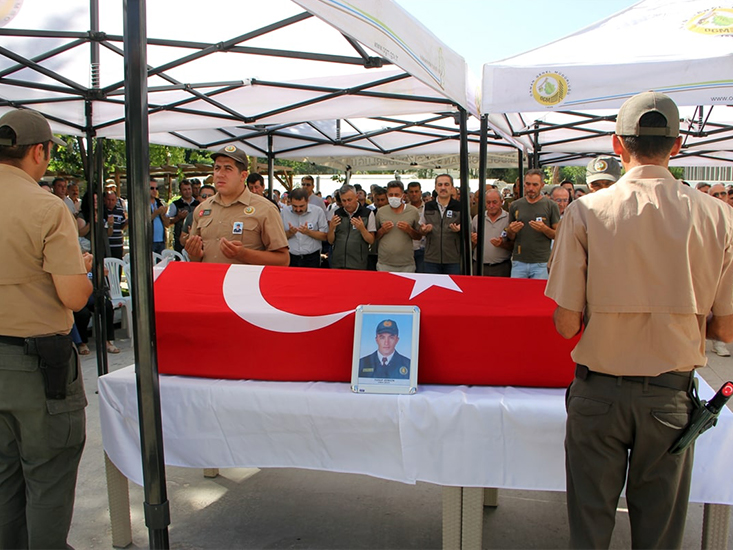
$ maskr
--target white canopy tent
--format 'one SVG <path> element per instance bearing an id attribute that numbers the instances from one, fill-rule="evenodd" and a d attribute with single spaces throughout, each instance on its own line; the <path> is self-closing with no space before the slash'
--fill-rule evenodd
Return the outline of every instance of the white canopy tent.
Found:
<path id="1" fill-rule="evenodd" d="M 14 108 L 33 108 L 48 117 L 55 132 L 86 137 L 90 150 L 86 164 L 87 178 L 100 186 L 91 149 L 93 138 L 125 136 L 127 140 L 132 252 L 135 351 L 146 504 L 145 508 L 151 548 L 167 547 L 168 504 L 166 500 L 156 360 L 150 256 L 147 243 L 151 241 L 147 195 L 148 162 L 147 139 L 151 134 L 159 142 L 182 142 L 209 147 L 228 141 L 255 144 L 272 160 L 275 154 L 273 143 L 283 125 L 306 123 L 302 131 L 329 135 L 328 121 L 336 127 L 345 119 L 402 116 L 431 113 L 458 115 L 461 140 L 441 139 L 449 153 L 462 152 L 462 170 L 467 163 L 467 112 L 477 113 L 465 61 L 391 0 L 351 0 L 348 4 L 331 0 L 271 0 L 263 6 L 226 0 L 208 6 L 199 3 L 132 0 L 123 0 L 26 0 L 12 19 L 2 18 L 0 54 L 0 114 Z M 419 147 L 436 149 L 421 134 L 396 131 L 403 139 L 398 148 L 403 155 L 408 153 L 406 137 L 414 137 Z M 104 280 L 100 258 L 96 272 L 98 281 Z M 364 142 L 374 144 L 378 135 L 364 136 Z M 288 139 L 300 141 L 295 127 Z M 334 144 L 344 146 L 337 135 Z"/>
<path id="2" fill-rule="evenodd" d="M 689 165 L 730 162 L 733 148 L 733 55 L 733 7 L 720 7 L 709 0 L 643 0 L 630 8 L 557 41 L 515 57 L 484 65 L 481 111 L 489 114 L 494 126 L 501 126 L 527 150 L 536 154 L 538 163 L 582 164 L 592 155 L 610 152 L 610 139 L 617 110 L 628 97 L 647 90 L 661 91 L 671 96 L 681 108 L 685 147 L 672 164 Z"/>

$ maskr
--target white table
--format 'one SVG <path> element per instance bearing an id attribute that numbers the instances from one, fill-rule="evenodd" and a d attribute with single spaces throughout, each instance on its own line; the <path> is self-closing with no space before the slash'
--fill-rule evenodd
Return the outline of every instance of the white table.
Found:
<path id="1" fill-rule="evenodd" d="M 408 483 L 424 481 L 452 488 L 444 493 L 444 546 L 467 546 L 480 545 L 481 507 L 484 487 L 557 491 L 565 491 L 563 442 L 565 418 L 564 390 L 509 387 L 421 386 L 414 396 L 352 394 L 348 384 L 319 382 L 298 383 L 211 379 L 161 376 L 160 387 L 166 465 L 198 468 L 251 467 L 288 467 L 361 474 Z M 132 366 L 104 376 L 99 380 L 100 410 L 104 448 L 112 463 L 124 477 L 142 485 L 142 477 L 135 376 Z M 717 427 L 697 440 L 691 501 L 725 506 L 709 508 L 720 516 L 727 530 L 728 506 L 733 505 L 733 482 L 728 474 L 733 453 L 733 412 L 724 410 Z M 701 380 L 701 397 L 709 398 L 713 391 Z M 456 533 L 446 521 L 465 524 Z"/>

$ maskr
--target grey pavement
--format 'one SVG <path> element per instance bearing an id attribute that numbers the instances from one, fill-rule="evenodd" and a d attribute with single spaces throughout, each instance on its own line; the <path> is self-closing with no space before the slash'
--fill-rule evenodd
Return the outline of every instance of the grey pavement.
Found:
<path id="1" fill-rule="evenodd" d="M 167 490 L 171 508 L 170 543 L 174 549 L 283 549 L 287 548 L 346 549 L 415 549 L 440 548 L 442 544 L 442 487 L 424 483 L 410 485 L 362 476 L 291 469 L 222 469 L 218 478 L 204 479 L 201 470 L 167 467 Z M 564 493 L 552 492 L 500 490 L 498 508 L 484 508 L 483 548 L 567 548 L 568 533 Z M 96 360 L 94 352 L 82 361 L 89 403 L 87 411 L 87 444 L 80 468 L 74 517 L 68 542 L 78 550 L 112 547 L 98 406 Z M 148 548 L 148 532 L 143 522 L 143 489 L 130 482 L 133 543 L 129 548 Z M 708 350 L 709 365 L 699 372 L 714 389 L 733 378 L 733 357 L 721 358 Z M 703 505 L 690 504 L 683 548 L 700 548 Z M 612 548 L 630 548 L 630 536 L 624 500 L 618 508 Z M 115 342 L 122 351 L 119 355 L 109 355 L 111 371 L 134 363 L 130 340 L 119 339 Z M 727 547 L 733 550 L 733 528 Z"/>

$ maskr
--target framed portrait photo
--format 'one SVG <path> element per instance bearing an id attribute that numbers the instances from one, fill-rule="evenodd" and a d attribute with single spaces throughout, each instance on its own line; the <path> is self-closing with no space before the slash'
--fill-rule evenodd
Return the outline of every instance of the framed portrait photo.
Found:
<path id="1" fill-rule="evenodd" d="M 352 391 L 360 393 L 414 394 L 417 390 L 420 309 L 414 306 L 393 306 L 363 305 L 356 308 L 355 330 L 352 363 Z"/>

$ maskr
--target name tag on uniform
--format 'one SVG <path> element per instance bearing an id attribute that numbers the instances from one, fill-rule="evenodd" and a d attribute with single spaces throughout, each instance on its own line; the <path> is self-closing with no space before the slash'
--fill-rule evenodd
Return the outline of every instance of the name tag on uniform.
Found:
<path id="1" fill-rule="evenodd" d="M 308 222 L 307 225 L 307 229 L 310 230 L 314 230 L 314 226 L 312 222 Z"/>
<path id="2" fill-rule="evenodd" d="M 232 233 L 234 234 L 241 235 L 243 232 L 243 222 L 234 222 L 233 225 L 233 229 Z"/>
<path id="3" fill-rule="evenodd" d="M 200 216 L 209 216 L 211 213 L 211 209 L 207 209 L 200 211 L 199 217 Z"/>
<path id="4" fill-rule="evenodd" d="M 446 217 L 448 218 L 452 218 L 453 216 L 453 211 L 451 210 L 447 210 L 446 213 Z"/>

